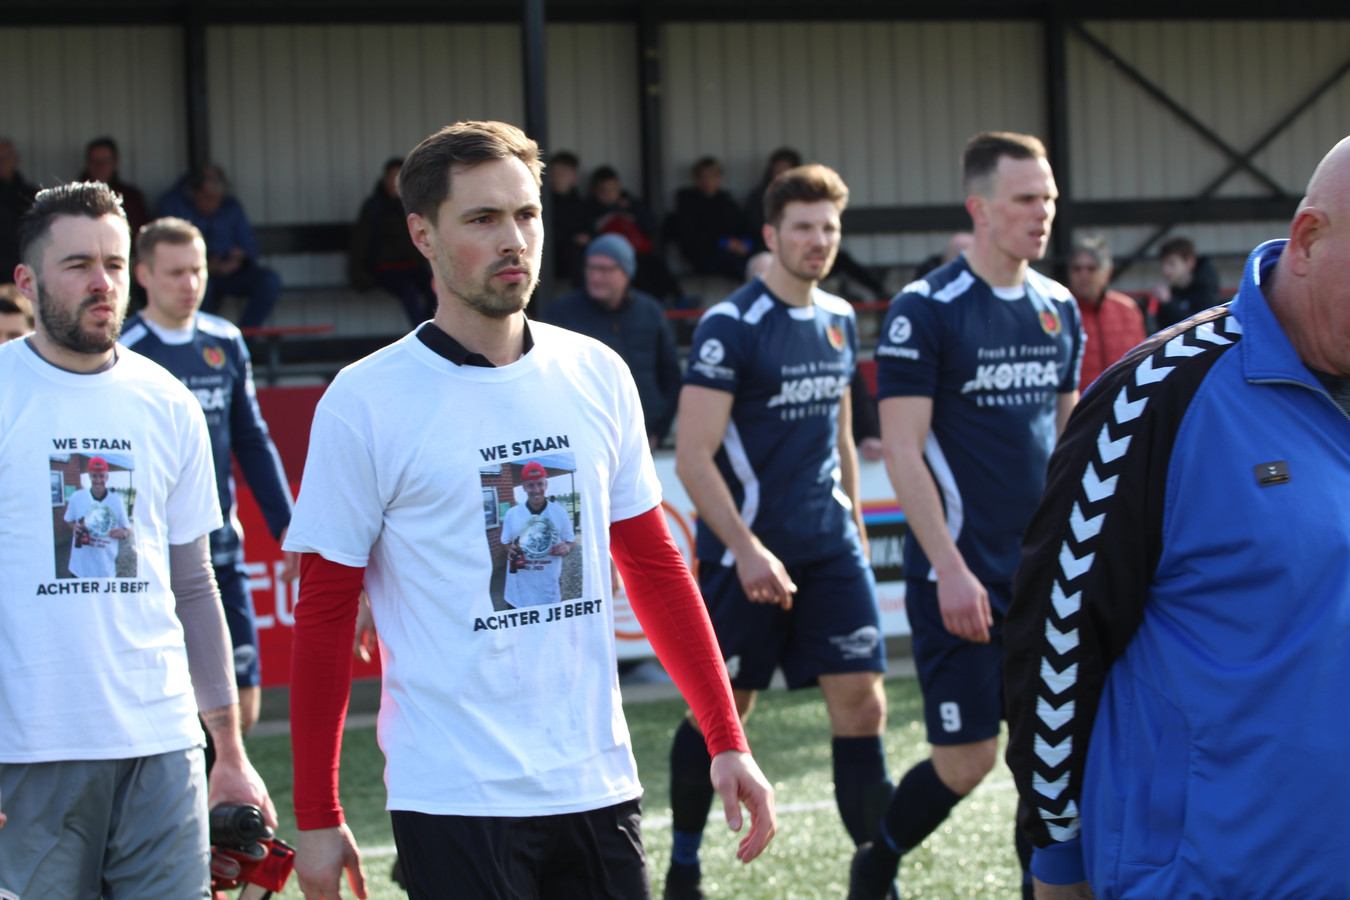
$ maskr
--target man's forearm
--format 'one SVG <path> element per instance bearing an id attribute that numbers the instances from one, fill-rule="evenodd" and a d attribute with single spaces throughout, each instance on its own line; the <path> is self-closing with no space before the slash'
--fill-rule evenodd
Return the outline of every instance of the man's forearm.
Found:
<path id="1" fill-rule="evenodd" d="M 680 454 L 677 447 L 677 473 L 701 520 L 708 525 L 723 544 L 739 557 L 749 548 L 758 544 L 758 540 L 742 518 L 729 489 L 712 458 L 702 454 Z"/>
<path id="2" fill-rule="evenodd" d="M 237 703 L 200 711 L 200 717 L 213 742 L 215 755 L 218 760 L 227 764 L 236 764 L 245 757 L 239 718 L 239 707 Z"/>
<path id="3" fill-rule="evenodd" d="M 182 624 L 190 674 L 199 710 L 204 713 L 224 708 L 235 708 L 237 732 L 237 689 L 234 675 L 232 646 L 218 589 L 210 562 L 208 538 L 203 535 L 191 544 L 171 545 L 169 549 L 170 585 L 175 597 L 175 612 Z"/>
<path id="4" fill-rule="evenodd" d="M 892 486 L 904 514 L 910 532 L 919 543 L 934 570 L 940 573 L 965 563 L 947 527 L 945 512 L 936 484 L 917 447 L 887 444 L 885 448 L 886 465 Z"/>

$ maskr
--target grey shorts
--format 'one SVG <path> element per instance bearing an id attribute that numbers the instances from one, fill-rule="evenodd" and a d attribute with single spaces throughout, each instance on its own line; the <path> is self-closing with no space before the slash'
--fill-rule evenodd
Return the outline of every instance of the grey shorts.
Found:
<path id="1" fill-rule="evenodd" d="M 184 900 L 210 897 L 207 795 L 203 753 L 198 748 L 133 759 L 0 764 L 0 807 L 9 819 L 0 832 L 0 897 L 7 892 L 25 900 L 142 900 Z"/>

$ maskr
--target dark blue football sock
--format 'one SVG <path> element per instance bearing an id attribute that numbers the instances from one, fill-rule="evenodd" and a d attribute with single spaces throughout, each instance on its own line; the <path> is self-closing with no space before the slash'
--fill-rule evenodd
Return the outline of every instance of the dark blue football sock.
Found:
<path id="1" fill-rule="evenodd" d="M 699 848 L 714 794 L 710 776 L 711 759 L 703 737 L 686 717 L 676 731 L 671 750 L 671 800 L 673 835 L 672 860 L 680 865 L 697 866 L 699 862 Z"/>
<path id="2" fill-rule="evenodd" d="M 836 802 L 845 827 L 856 846 L 876 838 L 878 825 L 887 807 L 892 787 L 887 777 L 882 738 L 878 736 L 836 737 L 832 740 L 833 773 Z"/>

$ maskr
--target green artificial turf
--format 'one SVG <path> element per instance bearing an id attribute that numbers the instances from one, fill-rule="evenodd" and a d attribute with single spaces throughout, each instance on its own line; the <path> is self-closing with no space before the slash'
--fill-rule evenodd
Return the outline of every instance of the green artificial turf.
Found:
<path id="1" fill-rule="evenodd" d="M 790 693 L 775 691 L 763 694 L 747 727 L 748 735 L 762 769 L 776 788 L 780 832 L 763 857 L 746 866 L 735 861 L 736 838 L 725 829 L 718 801 L 703 844 L 704 886 L 711 900 L 807 900 L 811 898 L 844 898 L 852 846 L 840 821 L 833 800 L 828 719 L 818 690 Z M 901 882 L 903 898 L 1018 898 L 1020 878 L 1011 840 L 1016 798 L 1009 773 L 1001 761 L 986 780 L 927 841 L 902 861 Z M 397 900 L 406 896 L 389 880 L 393 839 L 384 805 L 383 762 L 372 728 L 348 730 L 343 743 L 342 797 L 347 819 L 365 853 L 371 898 Z M 667 758 L 671 738 L 685 707 L 677 699 L 628 704 L 626 711 L 644 788 L 644 836 L 657 900 L 671 848 Z M 894 779 L 927 754 L 917 683 L 911 678 L 886 682 L 890 716 L 885 738 L 888 765 Z M 289 738 L 283 735 L 248 739 L 248 751 L 269 786 L 281 819 L 280 836 L 293 837 Z M 301 898 L 294 877 L 282 898 Z"/>

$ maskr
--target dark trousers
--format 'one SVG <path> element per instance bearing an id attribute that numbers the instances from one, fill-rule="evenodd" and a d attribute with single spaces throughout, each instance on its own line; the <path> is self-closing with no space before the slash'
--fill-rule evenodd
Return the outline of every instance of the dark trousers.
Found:
<path id="1" fill-rule="evenodd" d="M 238 325 L 242 328 L 259 327 L 264 324 L 279 298 L 281 288 L 279 276 L 269 268 L 252 263 L 248 263 L 228 276 L 210 276 L 206 295 L 201 308 L 207 312 L 213 312 L 221 296 L 238 296 L 246 298 L 246 305 Z"/>

